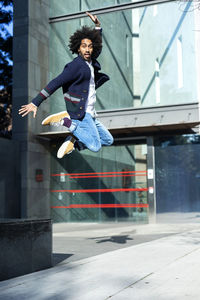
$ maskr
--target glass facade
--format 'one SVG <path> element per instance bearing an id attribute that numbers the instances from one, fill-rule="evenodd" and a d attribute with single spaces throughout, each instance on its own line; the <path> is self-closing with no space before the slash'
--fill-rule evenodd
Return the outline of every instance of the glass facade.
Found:
<path id="1" fill-rule="evenodd" d="M 162 137 L 155 139 L 155 158 L 156 166 L 155 170 L 156 176 L 156 191 L 157 213 L 178 212 L 200 212 L 200 172 L 199 168 L 200 162 L 200 135 L 182 135 L 184 136 Z"/>
<path id="2" fill-rule="evenodd" d="M 197 102 L 197 42 L 195 32 L 195 11 L 189 9 L 193 2 L 187 1 L 180 6 L 174 1 L 169 3 L 154 5 L 148 7 L 109 12 L 98 16 L 101 22 L 103 30 L 103 50 L 98 60 L 102 67 L 102 71 L 110 76 L 111 80 L 97 90 L 96 110 L 114 110 L 118 109 L 170 105 Z M 80 152 L 76 151 L 60 160 L 56 159 L 56 153 L 60 143 L 51 144 L 51 206 L 52 218 L 54 222 L 94 222 L 117 221 L 131 221 L 145 224 L 149 219 L 149 212 L 147 174 L 147 148 L 145 143 L 138 145 L 126 142 L 109 147 L 103 147 L 99 153 L 93 153 L 87 150 Z M 200 195 L 199 184 L 199 136 L 180 136 L 170 137 L 155 137 L 155 169 L 156 195 L 156 208 L 158 213 L 171 212 L 198 211 L 200 207 L 198 199 Z M 50 66 L 50 81 L 63 71 L 64 66 L 74 58 L 68 48 L 69 37 L 79 28 L 84 25 L 92 25 L 90 18 L 78 18 L 68 21 L 64 21 L 50 24 L 50 54 L 49 58 Z M 51 16 L 63 15 L 97 8 L 101 8 L 131 1 L 110 0 L 106 1 L 82 0 L 70 2 L 52 0 L 51 5 Z M 50 105 L 52 114 L 66 109 L 61 88 L 51 96 Z"/>
<path id="3" fill-rule="evenodd" d="M 91 222 L 114 221 L 123 221 L 148 222 L 147 184 L 146 158 L 145 145 L 130 145 L 103 147 L 99 153 L 93 153 L 87 150 L 80 152 L 75 151 L 71 154 L 58 161 L 56 155 L 56 150 L 52 144 L 52 150 L 55 154 L 52 158 L 51 163 L 51 196 L 52 218 L 55 222 L 71 222 L 84 221 Z"/>
<path id="4" fill-rule="evenodd" d="M 96 110 L 116 109 L 143 106 L 155 106 L 179 104 L 193 102 L 197 102 L 197 81 L 196 71 L 197 67 L 195 30 L 194 11 L 190 11 L 191 2 L 185 2 L 184 10 L 180 8 L 176 2 L 172 2 L 138 9 L 130 9 L 98 15 L 103 29 L 103 51 L 98 59 L 102 67 L 102 71 L 106 73 L 110 76 L 111 80 L 97 90 L 97 97 Z M 67 45 L 70 36 L 82 25 L 92 25 L 90 18 L 80 18 L 72 20 L 54 23 L 50 24 L 50 79 L 56 77 L 63 69 L 66 63 L 70 62 L 75 57 L 70 52 Z M 65 109 L 65 104 L 63 98 L 62 91 L 58 90 L 52 97 L 51 110 L 54 113 Z M 53 2 L 56 8 L 65 8 L 67 13 L 70 6 L 64 5 L 59 6 L 58 2 Z M 104 6 L 109 2 L 105 1 L 99 2 L 94 1 Z M 80 1 L 84 11 L 85 7 L 83 4 L 90 1 Z M 165 17 L 168 11 L 170 14 L 168 18 Z M 78 5 L 76 11 L 81 10 Z M 95 7 L 92 2 L 90 7 Z M 74 1 L 73 6 L 75 10 Z"/>

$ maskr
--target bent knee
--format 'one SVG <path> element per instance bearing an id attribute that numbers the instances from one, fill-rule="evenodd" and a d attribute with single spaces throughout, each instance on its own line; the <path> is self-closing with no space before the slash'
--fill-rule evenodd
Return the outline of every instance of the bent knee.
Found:
<path id="1" fill-rule="evenodd" d="M 106 141 L 104 143 L 105 146 L 109 146 L 113 144 L 114 140 L 111 134 L 109 137 L 107 137 Z"/>
<path id="2" fill-rule="evenodd" d="M 108 144 L 109 146 L 113 144 L 114 140 L 114 139 L 111 135 L 108 141 Z"/>
<path id="3" fill-rule="evenodd" d="M 87 148 L 93 152 L 97 152 L 101 149 L 101 145 L 100 144 L 98 145 L 89 145 L 91 146 Z"/>
<path id="4" fill-rule="evenodd" d="M 87 144 L 87 148 L 91 151 L 93 152 L 97 152 L 101 149 L 101 145 L 102 146 L 100 141 L 94 141 L 94 139 L 91 143 Z"/>

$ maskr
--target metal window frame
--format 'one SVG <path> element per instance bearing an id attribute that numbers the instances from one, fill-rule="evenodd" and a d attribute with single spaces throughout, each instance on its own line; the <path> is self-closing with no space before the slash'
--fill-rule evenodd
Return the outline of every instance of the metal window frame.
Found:
<path id="1" fill-rule="evenodd" d="M 91 10 L 87 10 L 91 13 L 94 14 L 99 14 L 97 15 L 103 14 L 120 11 L 123 10 L 133 9 L 140 8 L 157 4 L 161 4 L 171 2 L 177 2 L 177 0 L 143 0 L 145 1 L 140 1 L 133 3 L 129 3 L 121 4 L 113 6 Z M 54 23 L 66 21 L 76 19 L 87 17 L 85 14 L 85 11 L 81 11 L 83 12 L 78 12 L 70 14 L 54 17 L 50 17 L 49 20 L 49 24 Z"/>

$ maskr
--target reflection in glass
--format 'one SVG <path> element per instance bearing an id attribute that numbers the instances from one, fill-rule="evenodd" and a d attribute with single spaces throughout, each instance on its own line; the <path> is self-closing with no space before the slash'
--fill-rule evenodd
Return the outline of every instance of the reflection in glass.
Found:
<path id="1" fill-rule="evenodd" d="M 156 190 L 157 213 L 167 213 L 171 212 L 175 213 L 192 212 L 199 212 L 200 208 L 200 203 L 199 199 L 200 195 L 200 173 L 199 169 L 200 161 L 200 135 L 184 135 L 182 136 L 164 137 L 160 137 L 155 140 L 155 158 Z"/>
<path id="2" fill-rule="evenodd" d="M 183 67 L 182 50 L 182 36 L 179 36 L 177 39 L 177 61 L 178 69 L 177 67 L 178 71 L 178 88 L 182 88 L 183 86 Z"/>
<path id="3" fill-rule="evenodd" d="M 143 8 L 135 9 L 130 9 L 104 14 L 99 16 L 103 30 L 103 49 L 102 53 L 98 59 L 102 66 L 102 71 L 109 75 L 111 80 L 97 90 L 97 99 L 96 110 L 117 109 L 131 107 L 145 106 L 168 105 L 195 102 L 197 98 L 196 66 L 197 60 L 195 33 L 194 11 L 190 11 L 191 2 L 185 2 L 185 10 L 180 10 L 176 2 L 172 2 Z M 50 24 L 50 80 L 62 71 L 65 64 L 71 61 L 74 57 L 69 51 L 67 46 L 70 35 L 78 28 L 83 25 L 92 25 L 88 18 L 84 18 L 54 23 Z M 61 89 L 51 96 L 51 111 L 55 112 L 66 109 Z M 79 1 L 77 1 L 77 8 L 73 1 L 74 10 L 79 11 L 87 4 L 92 6 L 93 1 L 81 1 L 82 8 L 78 6 Z M 55 7 L 58 9 L 68 9 L 64 3 L 61 5 L 56 1 Z M 159 62 L 159 77 L 155 65 L 155 61 Z M 101 2 L 102 6 L 106 5 L 107 1 Z"/>
<path id="4" fill-rule="evenodd" d="M 62 0 L 56 1 L 58 0 L 51 0 L 50 5 L 50 17 L 53 17 L 65 15 L 73 13 L 82 12 L 96 9 L 100 8 L 104 8 L 125 3 L 138 2 L 138 0 L 103 0 L 99 1 L 93 0 L 76 0 L 70 1 Z"/>
<path id="5" fill-rule="evenodd" d="M 147 174 L 146 167 L 146 156 L 143 145 L 126 145 L 124 146 L 119 146 L 103 147 L 99 153 L 93 153 L 87 150 L 80 153 L 76 151 L 58 162 L 55 154 L 51 159 L 51 199 L 52 217 L 55 222 L 86 222 L 119 221 L 148 222 L 147 182 L 146 179 Z"/>

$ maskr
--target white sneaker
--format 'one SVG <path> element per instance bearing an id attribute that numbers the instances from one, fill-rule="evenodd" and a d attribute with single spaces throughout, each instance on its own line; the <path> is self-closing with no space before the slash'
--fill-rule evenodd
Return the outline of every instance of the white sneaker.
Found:
<path id="1" fill-rule="evenodd" d="M 75 150 L 74 145 L 74 144 L 76 140 L 74 137 L 70 136 L 68 136 L 64 143 L 61 146 L 58 150 L 57 154 L 57 158 L 59 158 L 59 159 L 63 157 L 64 155 L 69 154 L 74 150 Z"/>

